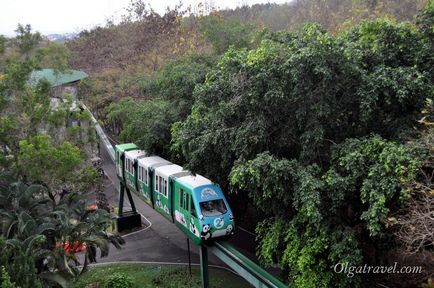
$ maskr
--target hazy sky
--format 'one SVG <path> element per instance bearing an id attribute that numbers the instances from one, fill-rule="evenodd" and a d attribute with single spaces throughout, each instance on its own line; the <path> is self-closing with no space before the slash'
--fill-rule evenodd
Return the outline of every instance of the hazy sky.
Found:
<path id="1" fill-rule="evenodd" d="M 72 32 L 78 32 L 83 29 L 88 29 L 100 24 L 104 24 L 109 17 L 114 16 L 118 18 L 122 15 L 126 13 L 124 8 L 128 6 L 131 0 L 23 0 L 0 0 L 0 34 L 11 36 L 15 35 L 14 31 L 18 23 L 31 25 L 33 29 L 45 34 Z M 233 8 L 242 3 L 246 3 L 250 5 L 257 3 L 265 3 L 269 2 L 282 3 L 289 1 L 287 0 L 207 0 L 213 2 L 216 7 L 223 8 Z M 174 0 L 149 0 L 148 3 L 159 13 L 163 12 L 167 6 L 173 7 L 180 1 Z M 198 4 L 201 0 L 183 0 L 184 6 Z"/>

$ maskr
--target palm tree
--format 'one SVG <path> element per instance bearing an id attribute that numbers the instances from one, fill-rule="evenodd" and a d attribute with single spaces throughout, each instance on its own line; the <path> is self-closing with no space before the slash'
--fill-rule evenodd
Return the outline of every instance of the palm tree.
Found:
<path id="1" fill-rule="evenodd" d="M 108 212 L 104 210 L 90 211 L 86 209 L 86 201 L 77 193 L 71 193 L 57 204 L 49 196 L 45 187 L 40 185 L 29 185 L 19 182 L 8 186 L 0 186 L 0 212 L 1 234 L 6 240 L 12 254 L 3 255 L 20 255 L 21 258 L 11 257 L 1 257 L 0 265 L 8 265 L 19 259 L 28 257 L 27 267 L 33 263 L 33 268 L 42 280 L 53 281 L 64 287 L 67 278 L 72 278 L 85 271 L 88 263 L 96 261 L 96 251 L 100 251 L 102 258 L 109 254 L 110 243 L 119 249 L 125 242 L 120 236 L 111 234 L 106 231 L 113 221 Z M 56 243 L 82 243 L 86 245 L 83 268 L 77 269 L 80 263 L 75 253 L 65 250 L 63 246 L 56 245 Z M 13 273 L 14 277 L 20 277 L 21 273 Z M 20 284 L 16 282 L 23 287 L 35 287 Z"/>
<path id="2" fill-rule="evenodd" d="M 43 218 L 48 215 L 52 207 L 51 200 L 46 193 L 46 189 L 40 185 L 27 185 L 21 182 L 17 182 L 9 186 L 0 186 L 0 199 L 1 233 L 5 238 L 25 239 L 32 235 L 35 235 L 37 230 L 39 233 L 43 232 L 42 227 L 37 227 L 42 223 L 37 223 Z"/>
<path id="3" fill-rule="evenodd" d="M 29 237 L 23 241 L 16 239 L 5 239 L 0 236 L 0 266 L 4 266 L 11 277 L 13 282 L 21 287 L 36 287 L 34 288 L 42 287 L 41 281 L 35 272 L 35 260 L 41 255 L 42 251 L 38 249 L 39 242 L 44 241 L 44 235 L 35 235 L 30 237 Z"/>
<path id="4" fill-rule="evenodd" d="M 106 257 L 109 252 L 111 244 L 118 249 L 126 242 L 118 235 L 114 235 L 107 232 L 113 220 L 109 213 L 102 209 L 94 211 L 88 210 L 84 199 L 73 199 L 80 196 L 76 194 L 71 194 L 53 213 L 53 219 L 56 219 L 56 241 L 63 243 L 68 243 L 73 244 L 77 242 L 79 246 L 82 242 L 86 246 L 83 266 L 81 273 L 85 271 L 89 262 L 96 262 L 96 253 L 99 249 L 101 257 Z M 75 264 L 79 263 L 75 253 L 68 253 L 68 251 L 63 251 L 66 253 L 62 253 L 63 263 L 68 263 L 71 259 Z M 65 269 L 70 272 L 74 270 L 65 265 Z"/>

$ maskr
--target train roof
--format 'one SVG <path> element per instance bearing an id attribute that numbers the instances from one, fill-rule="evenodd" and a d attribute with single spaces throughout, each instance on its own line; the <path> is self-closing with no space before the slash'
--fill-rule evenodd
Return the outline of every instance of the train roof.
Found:
<path id="1" fill-rule="evenodd" d="M 116 150 L 118 150 L 122 152 L 135 149 L 138 149 L 137 145 L 133 143 L 125 143 L 127 144 L 123 144 L 115 145 Z"/>
<path id="2" fill-rule="evenodd" d="M 146 152 L 142 150 L 130 150 L 125 152 L 125 156 L 131 159 L 135 159 L 141 156 L 145 156 L 146 154 Z"/>
<path id="3" fill-rule="evenodd" d="M 153 167 L 158 166 L 167 165 L 171 164 L 171 162 L 161 157 L 157 156 L 148 156 L 150 157 L 146 157 L 138 159 L 138 162 L 140 166 L 147 167 Z"/>
<path id="4" fill-rule="evenodd" d="M 177 180 L 181 183 L 186 184 L 192 187 L 193 189 L 201 186 L 214 184 L 213 183 L 213 182 L 203 176 L 202 176 L 198 174 L 196 176 L 190 175 L 178 178 Z"/>
<path id="5" fill-rule="evenodd" d="M 170 164 L 172 165 L 167 165 L 159 167 L 155 169 L 155 172 L 163 176 L 168 177 L 179 172 L 182 172 L 184 168 L 176 164 Z"/>

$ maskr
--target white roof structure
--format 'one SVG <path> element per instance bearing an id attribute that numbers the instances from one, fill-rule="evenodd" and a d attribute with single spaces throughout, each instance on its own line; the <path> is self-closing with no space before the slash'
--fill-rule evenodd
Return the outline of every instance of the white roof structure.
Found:
<path id="1" fill-rule="evenodd" d="M 172 164 L 171 163 L 171 162 L 162 158 L 158 156 L 149 156 L 151 157 L 147 157 L 139 159 L 138 160 L 139 165 L 146 168 L 151 167 L 166 165 Z"/>
<path id="2" fill-rule="evenodd" d="M 130 159 L 135 159 L 140 156 L 145 156 L 146 154 L 146 152 L 142 150 L 130 150 L 132 151 L 127 151 L 125 152 L 125 156 Z"/>
<path id="3" fill-rule="evenodd" d="M 178 181 L 186 184 L 190 186 L 192 186 L 193 189 L 200 186 L 208 185 L 213 184 L 210 180 L 198 174 L 196 176 L 190 175 L 178 178 Z"/>
<path id="4" fill-rule="evenodd" d="M 175 164 L 170 164 L 172 165 L 167 165 L 159 167 L 155 169 L 155 173 L 167 178 L 172 175 L 177 173 L 183 171 L 183 167 L 180 166 Z"/>

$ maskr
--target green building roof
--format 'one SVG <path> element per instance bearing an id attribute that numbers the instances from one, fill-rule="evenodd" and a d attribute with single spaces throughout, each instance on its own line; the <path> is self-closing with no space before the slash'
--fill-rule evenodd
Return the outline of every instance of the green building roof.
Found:
<path id="1" fill-rule="evenodd" d="M 31 73 L 30 80 L 30 85 L 34 85 L 40 80 L 45 78 L 50 83 L 52 87 L 54 87 L 81 80 L 89 76 L 85 72 L 76 70 L 70 70 L 67 72 L 62 72 L 64 73 L 59 72 L 56 74 L 54 69 L 43 69 L 39 70 L 36 70 Z"/>

